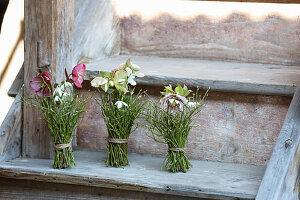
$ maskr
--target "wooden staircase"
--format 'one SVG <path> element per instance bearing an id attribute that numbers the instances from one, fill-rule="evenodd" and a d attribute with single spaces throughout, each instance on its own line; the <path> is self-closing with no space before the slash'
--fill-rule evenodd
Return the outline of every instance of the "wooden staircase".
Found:
<path id="1" fill-rule="evenodd" d="M 131 56 L 132 63 L 140 65 L 145 76 L 137 79 L 138 89 L 147 90 L 150 98 L 158 99 L 160 91 L 164 85 L 182 83 L 193 89 L 199 86 L 202 92 L 210 86 L 211 90 L 199 120 L 201 126 L 191 131 L 186 151 L 194 167 L 186 173 L 170 173 L 160 168 L 167 149 L 165 145 L 155 143 L 142 128 L 137 129 L 129 139 L 129 153 L 130 166 L 119 168 L 105 167 L 105 156 L 107 131 L 97 104 L 93 101 L 89 103 L 83 121 L 87 120 L 87 126 L 80 124 L 78 128 L 78 137 L 74 148 L 77 166 L 70 169 L 58 170 L 52 169 L 52 155 L 53 147 L 45 125 L 37 113 L 24 105 L 16 104 L 1 127 L 0 142 L 6 145 L 18 142 L 14 149 L 5 148 L 0 154 L 0 199 L 174 199 L 225 199 L 291 200 L 299 198 L 299 175 L 300 87 L 300 67 L 298 39 L 294 32 L 299 25 L 294 18 L 293 11 L 299 8 L 299 4 L 292 5 L 286 4 L 271 4 L 186 1 L 177 1 L 173 4 L 182 10 L 193 7 L 201 10 L 197 17 L 185 16 L 189 19 L 175 18 L 174 13 L 168 9 L 169 5 L 162 3 L 142 1 L 133 5 L 129 10 L 125 9 L 124 1 L 98 0 L 63 0 L 61 5 L 50 1 L 40 4 L 33 0 L 27 0 L 25 11 L 27 15 L 27 36 L 25 33 L 25 48 L 24 76 L 25 84 L 33 77 L 32 71 L 44 70 L 40 61 L 50 60 L 50 67 L 58 81 L 62 78 L 61 70 L 78 62 L 86 63 L 87 69 L 82 90 L 77 91 L 82 98 L 89 96 L 93 90 L 89 82 L 97 75 L 97 71 L 110 71 Z M 212 6 L 216 9 L 226 6 L 224 10 L 230 14 L 217 19 L 203 8 Z M 165 13 L 149 19 L 144 18 L 141 13 L 145 12 L 144 8 L 152 6 Z M 40 28 L 46 25 L 50 27 L 58 26 L 57 32 L 35 33 L 30 27 Z M 38 53 L 33 45 L 40 41 L 48 41 L 49 37 L 56 39 L 51 45 L 47 43 Z M 48 7 L 52 8 L 39 20 L 29 17 Z M 265 9 L 267 17 L 257 16 L 253 18 L 255 7 Z M 18 126 L 11 128 L 10 120 L 15 116 L 21 120 L 22 129 Z M 283 16 L 287 16 L 286 21 L 270 13 L 280 11 Z M 25 95 L 31 91 L 25 86 Z M 63 35 L 64 45 L 58 38 Z M 238 8 L 242 13 L 234 13 Z M 75 6 L 73 14 L 71 6 Z M 71 34 L 74 27 L 74 36 Z"/>

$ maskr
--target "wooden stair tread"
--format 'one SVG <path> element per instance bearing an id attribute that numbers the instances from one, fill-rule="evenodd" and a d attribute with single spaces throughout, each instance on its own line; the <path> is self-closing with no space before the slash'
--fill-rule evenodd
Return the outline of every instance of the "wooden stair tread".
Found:
<path id="1" fill-rule="evenodd" d="M 205 88 L 209 87 L 213 90 L 220 91 L 227 91 L 247 93 L 274 95 L 288 95 L 290 96 L 294 94 L 296 86 L 300 84 L 300 66 L 290 66 L 263 64 L 229 62 L 221 61 L 212 61 L 192 59 L 182 58 L 165 58 L 150 56 L 139 56 L 122 55 L 100 60 L 95 60 L 87 64 L 86 80 L 90 80 L 97 76 L 97 71 L 109 71 L 119 66 L 120 63 L 125 62 L 128 57 L 131 57 L 132 62 L 142 67 L 142 71 L 145 75 L 145 77 L 136 79 L 139 84 L 161 86 L 161 85 L 181 83 L 190 86 L 197 86 Z"/>
<path id="2" fill-rule="evenodd" d="M 186 173 L 172 173 L 160 168 L 163 161 L 163 157 L 155 157 L 147 155 L 129 154 L 130 166 L 123 168 L 106 167 L 105 162 L 106 152 L 79 151 L 75 151 L 75 158 L 77 165 L 70 169 L 57 170 L 52 168 L 53 160 L 43 159 L 19 158 L 9 161 L 0 163 L 0 177 L 9 178 L 61 183 L 110 188 L 148 192 L 166 194 L 171 194 L 185 196 L 206 198 L 219 199 L 234 199 L 238 198 L 245 199 L 254 199 L 256 195 L 265 171 L 265 166 L 258 166 L 227 163 L 201 161 L 197 160 L 190 160 L 194 167 Z"/>

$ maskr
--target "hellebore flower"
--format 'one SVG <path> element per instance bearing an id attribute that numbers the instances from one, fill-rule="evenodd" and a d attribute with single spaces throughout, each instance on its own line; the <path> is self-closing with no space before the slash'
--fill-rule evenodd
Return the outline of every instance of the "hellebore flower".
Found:
<path id="1" fill-rule="evenodd" d="M 177 110 L 183 110 L 183 106 L 184 104 L 188 104 L 188 100 L 184 97 L 177 94 L 173 94 L 167 93 L 160 101 L 161 104 L 163 109 L 166 110 L 170 110 L 171 112 Z"/>
<path id="2" fill-rule="evenodd" d="M 40 74 L 32 79 L 30 82 L 30 87 L 35 91 L 37 96 L 39 97 L 44 96 L 48 96 L 52 95 L 53 89 L 53 87 L 51 83 L 52 77 L 50 73 L 46 72 L 45 72 L 41 74 Z"/>
<path id="3" fill-rule="evenodd" d="M 122 108 L 123 105 L 126 107 L 129 105 L 122 101 L 118 101 L 114 104 L 116 105 L 118 109 Z"/>
<path id="4" fill-rule="evenodd" d="M 104 89 L 105 93 L 107 91 L 109 86 L 108 81 L 108 80 L 102 77 L 98 77 L 94 78 L 91 82 L 91 86 L 94 87 L 99 87 L 101 86 L 102 88 L 102 90 L 104 85 Z"/>
<path id="5" fill-rule="evenodd" d="M 78 88 L 82 88 L 81 82 L 82 84 L 84 76 L 84 74 L 83 76 L 85 69 L 86 71 L 86 66 L 83 64 L 79 64 L 75 66 L 72 71 L 72 79 L 74 83 Z"/>

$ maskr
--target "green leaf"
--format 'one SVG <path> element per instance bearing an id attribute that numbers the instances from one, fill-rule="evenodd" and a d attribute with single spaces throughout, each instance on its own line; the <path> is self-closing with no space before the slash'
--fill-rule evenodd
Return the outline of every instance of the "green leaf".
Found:
<path id="1" fill-rule="evenodd" d="M 109 77 L 110 73 L 108 72 L 103 71 L 99 71 L 100 78 L 101 77 Z"/>
<path id="2" fill-rule="evenodd" d="M 111 88 L 109 88 L 107 92 L 107 93 L 112 94 L 115 90 Z"/>
<path id="3" fill-rule="evenodd" d="M 166 93 L 169 93 L 174 94 L 175 92 L 173 90 L 171 85 L 167 86 L 165 86 L 165 89 L 164 89 Z"/>
<path id="4" fill-rule="evenodd" d="M 175 88 L 175 92 L 180 95 L 183 96 L 184 96 L 184 90 L 179 83 L 178 85 L 177 83 L 177 87 Z"/>
<path id="5" fill-rule="evenodd" d="M 130 67 L 131 65 L 131 58 L 128 58 L 128 59 L 125 64 L 126 67 Z"/>

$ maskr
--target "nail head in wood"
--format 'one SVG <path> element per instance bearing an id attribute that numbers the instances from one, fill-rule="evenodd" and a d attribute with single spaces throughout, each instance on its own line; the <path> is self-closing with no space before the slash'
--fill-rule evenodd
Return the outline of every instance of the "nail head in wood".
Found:
<path id="1" fill-rule="evenodd" d="M 292 144 L 292 138 L 291 140 L 290 138 L 286 140 L 285 143 L 285 148 L 287 148 L 291 146 Z"/>

